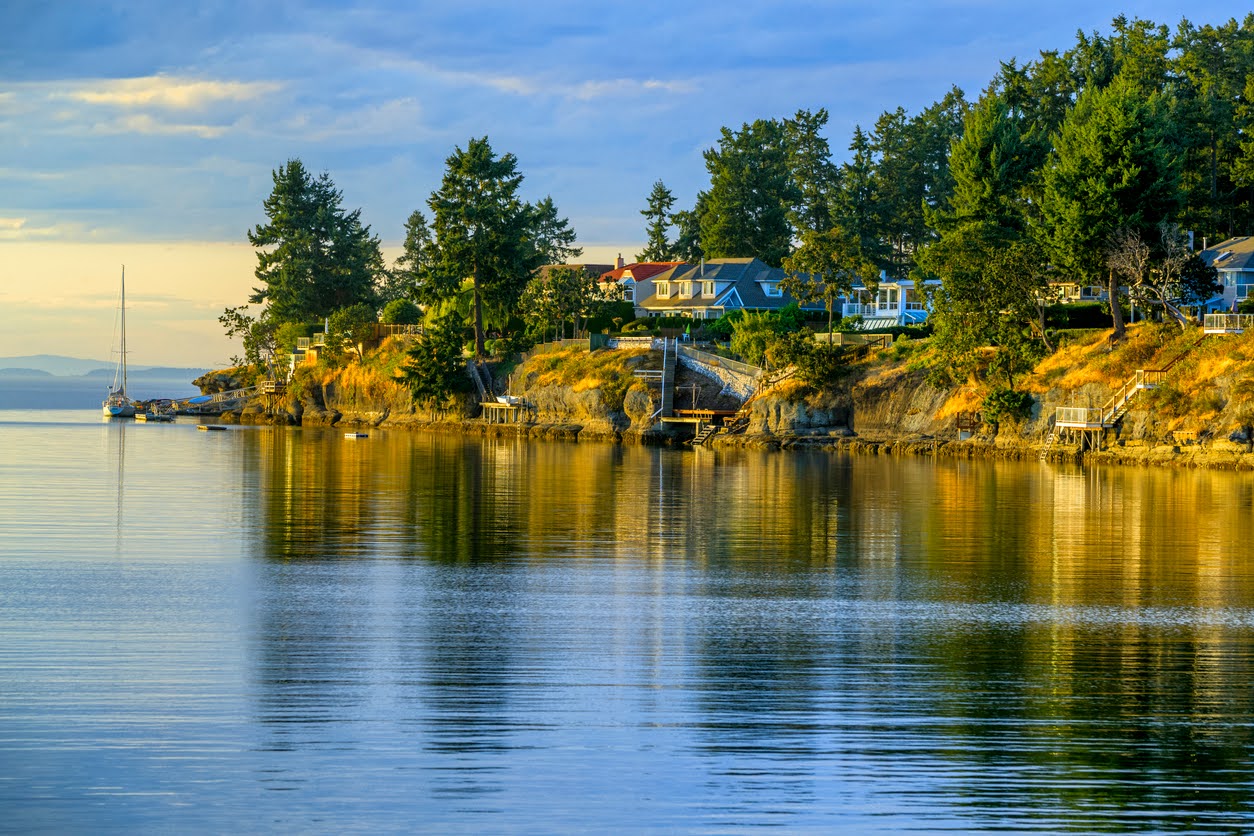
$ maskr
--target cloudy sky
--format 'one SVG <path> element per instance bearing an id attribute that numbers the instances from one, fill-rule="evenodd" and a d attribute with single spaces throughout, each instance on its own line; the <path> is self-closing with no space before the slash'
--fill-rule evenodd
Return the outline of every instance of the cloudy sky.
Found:
<path id="1" fill-rule="evenodd" d="M 246 302 L 254 260 L 244 232 L 261 221 L 272 169 L 297 156 L 313 171 L 326 171 L 387 246 L 399 243 L 405 218 L 437 187 L 446 156 L 470 137 L 488 135 L 495 150 L 517 155 L 529 200 L 551 195 L 577 232 L 590 260 L 630 259 L 644 239 L 640 210 L 654 180 L 663 179 L 686 207 L 706 181 L 701 155 L 723 126 L 823 107 L 830 111 L 829 140 L 842 154 L 853 128 L 898 105 L 916 113 L 957 85 L 974 98 L 1006 59 L 1032 60 L 1041 49 L 1067 49 L 1078 30 L 1108 32 L 1111 18 L 1124 11 L 1158 22 L 1220 23 L 1249 13 L 1248 3 L 1139 1 L 1131 8 L 1103 0 L 1026 4 L 980 0 L 852 2 L 543 2 L 325 2 L 206 0 L 192 4 L 139 0 L 110 4 L 48 0 L 9 0 L 0 45 L 0 356 L 42 353 L 108 357 L 120 266 L 126 264 L 132 361 L 146 364 L 218 365 L 233 352 L 215 319 L 223 307 Z"/>

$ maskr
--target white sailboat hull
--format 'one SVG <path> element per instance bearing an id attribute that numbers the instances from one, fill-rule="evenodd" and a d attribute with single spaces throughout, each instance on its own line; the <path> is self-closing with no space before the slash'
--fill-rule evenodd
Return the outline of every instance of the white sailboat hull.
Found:
<path id="1" fill-rule="evenodd" d="M 134 417 L 136 411 L 134 405 L 126 402 L 114 399 L 108 399 L 103 404 L 102 409 L 104 417 Z"/>

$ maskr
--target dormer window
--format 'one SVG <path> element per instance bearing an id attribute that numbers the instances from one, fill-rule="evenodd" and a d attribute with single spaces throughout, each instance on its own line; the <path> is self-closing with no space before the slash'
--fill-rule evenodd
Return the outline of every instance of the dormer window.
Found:
<path id="1" fill-rule="evenodd" d="M 702 295 L 706 297 L 714 297 L 716 293 L 715 288 L 715 282 L 711 281 L 702 281 Z"/>
<path id="2" fill-rule="evenodd" d="M 656 283 L 656 293 L 659 298 L 669 298 L 671 292 L 670 283 L 663 281 Z"/>
<path id="3" fill-rule="evenodd" d="M 679 296 L 682 298 L 689 298 L 692 296 L 693 288 L 693 283 L 689 281 L 679 282 Z"/>
<path id="4" fill-rule="evenodd" d="M 773 282 L 763 283 L 763 291 L 766 296 L 774 298 L 782 297 L 783 293 L 778 283 Z"/>

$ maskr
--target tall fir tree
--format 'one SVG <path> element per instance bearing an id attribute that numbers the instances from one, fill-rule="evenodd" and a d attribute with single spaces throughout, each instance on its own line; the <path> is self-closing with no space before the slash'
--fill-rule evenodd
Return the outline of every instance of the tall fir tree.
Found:
<path id="1" fill-rule="evenodd" d="M 646 207 L 641 213 L 645 217 L 647 242 L 644 250 L 635 257 L 638 262 L 661 262 L 674 260 L 675 246 L 668 238 L 668 231 L 672 223 L 671 211 L 675 202 L 674 196 L 660 179 L 654 183 Z"/>
<path id="2" fill-rule="evenodd" d="M 360 220 L 360 209 L 348 213 L 342 207 L 342 193 L 336 189 L 327 172 L 314 178 L 299 159 L 293 159 L 272 173 L 274 189 L 263 205 L 268 221 L 248 232 L 249 243 L 258 248 L 255 274 L 264 286 L 254 289 L 249 302 L 267 304 L 267 315 L 277 322 L 310 322 L 357 303 L 376 304 L 376 287 L 384 273 L 380 242 Z"/>
<path id="3" fill-rule="evenodd" d="M 1038 231 L 1054 265 L 1084 282 L 1095 285 L 1107 280 L 1116 337 L 1122 335 L 1124 325 L 1119 309 L 1118 278 L 1105 268 L 1106 253 L 1117 232 L 1130 229 L 1146 241 L 1157 237 L 1158 223 L 1174 218 L 1178 203 L 1179 159 L 1171 141 L 1171 127 L 1166 118 L 1166 104 L 1157 93 L 1146 98 L 1135 81 L 1119 76 L 1106 88 L 1091 88 L 1082 93 L 1060 131 L 1045 169 Z"/>

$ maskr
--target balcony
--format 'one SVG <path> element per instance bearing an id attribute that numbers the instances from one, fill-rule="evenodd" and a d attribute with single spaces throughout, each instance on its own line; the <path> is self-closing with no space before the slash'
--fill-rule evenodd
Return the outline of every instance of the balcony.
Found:
<path id="1" fill-rule="evenodd" d="M 1254 328 L 1254 314 L 1207 314 L 1204 319 L 1204 333 L 1219 335 L 1240 335 L 1248 328 Z"/>

